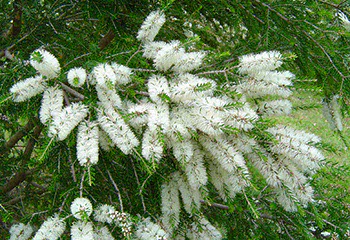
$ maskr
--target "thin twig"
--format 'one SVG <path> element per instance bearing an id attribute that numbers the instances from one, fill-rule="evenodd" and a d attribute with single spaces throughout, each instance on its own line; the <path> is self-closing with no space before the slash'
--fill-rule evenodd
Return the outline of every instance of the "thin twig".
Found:
<path id="1" fill-rule="evenodd" d="M 121 211 L 121 212 L 125 212 L 123 210 L 123 204 L 119 189 L 117 185 L 113 179 L 108 169 L 106 170 L 111 181 L 117 193 L 120 205 Z"/>
<path id="2" fill-rule="evenodd" d="M 81 94 L 68 86 L 66 84 L 62 83 L 61 84 L 62 88 L 69 93 L 80 99 L 82 101 L 83 101 L 85 97 L 83 97 L 85 96 Z"/>
<path id="3" fill-rule="evenodd" d="M 130 57 L 126 63 L 127 66 L 128 64 L 132 59 L 134 56 L 137 56 L 135 55 L 139 53 L 142 46 L 142 44 L 140 44 L 136 52 Z"/>
<path id="4" fill-rule="evenodd" d="M 83 195 L 83 184 L 85 176 L 86 170 L 84 170 L 82 176 L 80 184 L 79 193 L 80 193 L 80 197 L 84 196 Z"/>
<path id="5" fill-rule="evenodd" d="M 69 64 L 79 59 L 92 54 L 93 53 L 87 53 L 82 55 L 81 55 L 75 58 L 67 63 L 62 67 L 65 67 L 69 65 Z"/>
<path id="6" fill-rule="evenodd" d="M 70 164 L 71 171 L 73 180 L 75 182 L 77 181 L 75 171 L 74 165 L 72 161 L 70 149 L 69 151 L 68 160 Z"/>
<path id="7" fill-rule="evenodd" d="M 144 202 L 143 194 L 142 194 L 144 183 L 141 187 L 140 184 L 139 178 L 134 164 L 132 157 L 131 160 L 131 161 L 133 169 L 136 179 L 137 183 L 140 188 L 139 192 L 141 200 L 141 201 L 143 208 L 144 212 L 147 212 L 146 206 Z M 147 180 L 151 175 L 147 177 L 146 182 Z"/>

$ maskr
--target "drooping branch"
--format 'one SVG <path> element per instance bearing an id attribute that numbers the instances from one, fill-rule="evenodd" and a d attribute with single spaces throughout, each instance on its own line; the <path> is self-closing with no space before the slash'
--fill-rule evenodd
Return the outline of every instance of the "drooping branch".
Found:
<path id="1" fill-rule="evenodd" d="M 61 84 L 62 88 L 67 92 L 78 98 L 79 100 L 83 101 L 85 97 L 83 97 L 85 96 L 81 94 L 68 86 L 66 84 L 62 83 Z"/>
<path id="2" fill-rule="evenodd" d="M 0 194 L 5 194 L 22 183 L 30 175 L 36 170 L 34 169 L 26 170 L 22 170 L 17 173 L 4 185 L 0 187 Z M 27 144 L 24 152 L 22 156 L 21 157 L 21 163 L 22 169 L 26 164 L 28 160 L 29 160 L 34 149 L 35 144 L 42 131 L 43 127 L 42 125 L 37 125 L 34 130 L 32 135 Z"/>

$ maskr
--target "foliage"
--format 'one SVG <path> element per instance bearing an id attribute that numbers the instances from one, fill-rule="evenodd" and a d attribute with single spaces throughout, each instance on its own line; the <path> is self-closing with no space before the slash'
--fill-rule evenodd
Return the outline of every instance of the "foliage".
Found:
<path id="1" fill-rule="evenodd" d="M 16 222 L 29 223 L 38 227 L 56 213 L 67 217 L 67 225 L 81 224 L 70 217 L 70 204 L 83 195 L 90 199 L 94 209 L 99 209 L 99 204 L 109 204 L 130 215 L 115 223 L 118 229 L 112 233 L 119 238 L 125 231 L 123 222 L 132 222 L 137 226 L 153 224 L 161 215 L 161 190 L 169 179 L 178 179 L 172 173 L 185 167 L 171 151 L 163 132 L 157 131 L 155 137 L 159 142 L 165 157 L 160 162 L 147 160 L 140 147 L 131 153 L 114 148 L 109 151 L 99 151 L 99 160 L 97 165 L 84 164 L 76 153 L 76 144 L 79 138 L 79 129 L 75 129 L 63 142 L 45 136 L 53 134 L 49 127 L 44 127 L 37 115 L 41 106 L 41 96 L 35 96 L 28 101 L 16 103 L 9 101 L 9 90 L 16 83 L 35 75 L 36 71 L 25 61 L 34 50 L 43 47 L 57 57 L 62 67 L 61 75 L 47 85 L 52 86 L 63 84 L 67 87 L 66 73 L 73 67 L 80 66 L 93 73 L 100 63 L 116 62 L 134 69 L 130 85 L 118 85 L 117 90 L 123 102 L 127 100 L 138 102 L 150 93 L 149 80 L 154 71 L 152 59 L 142 58 L 143 49 L 136 38 L 139 27 L 149 12 L 158 8 L 164 9 L 168 19 L 156 38 L 163 40 L 179 39 L 186 52 L 206 51 L 207 55 L 202 66 L 196 71 L 197 77 L 209 77 L 216 82 L 207 81 L 196 85 L 194 91 L 199 94 L 205 93 L 215 88 L 214 97 L 225 95 L 234 99 L 245 97 L 241 90 L 232 91 L 228 86 L 233 84 L 238 85 L 244 78 L 236 71 L 242 55 L 270 50 L 277 50 L 283 53 L 283 68 L 297 70 L 298 75 L 311 79 L 316 78 L 317 82 L 301 82 L 295 86 L 301 89 L 321 89 L 326 102 L 330 102 L 337 94 L 345 113 L 349 105 L 350 88 L 348 78 L 348 33 L 335 13 L 339 10 L 348 14 L 349 7 L 345 3 L 318 1 L 255 1 L 219 1 L 218 5 L 209 1 L 166 1 L 104 1 L 104 5 L 89 1 L 38 1 L 29 6 L 22 1 L 2 2 L 1 24 L 9 30 L 0 41 L 4 48 L 2 52 L 1 93 L 2 154 L 1 221 L 6 228 Z M 286 237 L 293 238 L 303 238 L 322 237 L 321 231 L 335 231 L 342 237 L 350 227 L 343 220 L 350 216 L 342 199 L 348 179 L 345 177 L 328 197 L 328 181 L 316 182 L 329 176 L 349 175 L 349 170 L 343 163 L 336 165 L 330 161 L 327 168 L 322 168 L 311 182 L 316 189 L 317 199 L 325 199 L 318 204 L 310 204 L 306 210 L 299 207 L 297 212 L 289 213 L 275 202 L 273 187 L 269 186 L 252 162 L 246 161 L 252 177 L 252 185 L 234 198 L 219 197 L 214 183 L 207 184 L 208 195 L 201 199 L 201 212 L 229 239 L 254 239 Z M 274 120 L 269 118 L 255 122 L 254 127 L 248 135 L 269 151 L 275 140 L 266 130 L 274 125 Z M 88 107 L 90 121 L 99 117 L 96 88 L 89 86 L 81 88 L 68 87 L 84 95 L 83 103 Z M 195 222 L 203 224 L 202 214 L 192 209 L 192 216 L 183 205 L 180 227 L 176 231 L 180 236 L 189 228 L 196 229 Z M 251 97 L 246 103 L 257 107 L 259 116 L 265 113 L 261 103 L 268 99 Z M 226 125 L 222 130 L 227 135 L 237 136 L 243 129 Z M 219 106 L 228 111 L 242 108 L 242 100 Z M 163 92 L 151 99 L 169 104 L 173 99 Z M 121 121 L 130 123 L 137 112 L 123 113 Z M 79 100 L 79 95 L 62 87 L 71 101 Z M 204 134 L 200 131 L 189 131 L 191 139 L 198 140 Z M 165 70 L 166 79 L 173 78 L 172 73 L 155 64 L 156 70 Z M 321 143 L 317 146 L 334 151 L 334 146 Z M 184 136 L 178 132 L 177 139 L 183 142 Z M 10 191 L 4 189 L 14 179 Z M 39 55 L 32 58 L 38 62 L 42 60 Z M 69 231 L 65 230 L 64 238 L 69 238 Z M 143 133 L 135 131 L 140 140 Z M 86 221 L 89 216 L 85 215 L 81 218 Z M 310 233 L 311 226 L 317 230 Z M 158 221 L 161 227 L 170 230 Z M 204 167 L 209 168 L 209 160 Z M 343 213 L 336 218 L 338 211 Z M 197 238 L 189 233 L 188 237 Z M 3 235 L 8 236 L 7 230 Z"/>

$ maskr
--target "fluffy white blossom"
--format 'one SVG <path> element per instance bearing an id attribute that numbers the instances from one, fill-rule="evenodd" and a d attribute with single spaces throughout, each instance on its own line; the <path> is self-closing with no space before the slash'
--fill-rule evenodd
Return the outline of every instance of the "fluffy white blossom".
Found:
<path id="1" fill-rule="evenodd" d="M 131 102 L 127 102 L 127 106 L 128 114 L 130 117 L 129 124 L 134 128 L 139 129 L 147 125 L 148 119 L 148 110 L 149 108 L 152 104 L 147 101 L 140 101 L 140 102 L 136 104 Z"/>
<path id="2" fill-rule="evenodd" d="M 43 49 L 36 49 L 31 55 L 30 59 L 30 63 L 41 75 L 46 77 L 46 78 L 50 79 L 58 77 L 58 76 L 60 72 L 60 65 L 56 57 L 47 51 Z"/>
<path id="3" fill-rule="evenodd" d="M 159 127 L 161 128 L 163 132 L 167 132 L 169 129 L 170 120 L 169 115 L 169 105 L 166 103 L 159 103 L 157 104 L 149 105 L 148 114 L 148 126 L 151 132 L 155 131 Z"/>
<path id="4" fill-rule="evenodd" d="M 55 216 L 48 219 L 44 222 L 36 233 L 33 239 L 34 240 L 44 240 L 48 239 L 53 240 L 59 239 L 60 237 L 64 232 L 66 225 L 64 221 L 57 216 Z"/>
<path id="5" fill-rule="evenodd" d="M 157 56 L 158 52 L 168 43 L 161 41 L 154 41 L 156 42 L 151 42 L 144 45 L 143 50 L 143 57 L 147 58 L 148 59 L 153 59 Z"/>
<path id="6" fill-rule="evenodd" d="M 164 183 L 162 186 L 161 196 L 162 202 L 161 206 L 162 214 L 162 222 L 167 231 L 167 232 L 171 233 L 173 229 L 177 226 L 178 226 L 180 219 L 179 220 L 180 214 L 180 204 L 178 186 L 177 182 L 172 179 L 167 183 Z"/>
<path id="7" fill-rule="evenodd" d="M 118 108 L 121 109 L 123 108 L 123 104 L 120 97 L 116 91 L 115 89 L 109 89 L 103 86 L 96 85 L 96 90 L 98 98 L 103 106 L 107 108 L 110 107 Z"/>
<path id="8" fill-rule="evenodd" d="M 292 103 L 288 100 L 276 100 L 272 101 L 266 102 L 261 103 L 258 109 L 258 112 L 266 116 L 276 116 L 287 115 L 291 113 L 292 109 Z"/>
<path id="9" fill-rule="evenodd" d="M 121 151 L 125 154 L 129 154 L 133 148 L 139 145 L 139 142 L 130 128 L 125 122 L 120 114 L 111 108 L 100 108 L 98 117 L 98 121 L 101 127 L 108 135 L 111 139 Z"/>
<path id="10" fill-rule="evenodd" d="M 212 96 L 214 90 L 216 86 L 215 81 L 209 79 L 197 77 L 196 75 L 188 74 L 180 74 L 175 81 L 170 84 L 170 97 L 172 101 L 177 102 L 186 102 L 197 99 L 207 96 Z"/>
<path id="11" fill-rule="evenodd" d="M 80 220 L 90 216 L 93 210 L 91 202 L 86 198 L 76 198 L 72 203 L 70 208 L 72 213 L 74 217 Z"/>
<path id="12" fill-rule="evenodd" d="M 46 84 L 42 77 L 43 76 L 38 75 L 40 76 L 32 77 L 28 78 L 13 85 L 10 89 L 10 91 L 13 95 L 13 100 L 16 102 L 22 102 L 27 100 L 32 97 L 36 96 L 36 95 L 41 93 L 45 90 L 46 86 Z"/>
<path id="13" fill-rule="evenodd" d="M 208 179 L 206 169 L 204 165 L 204 155 L 202 151 L 196 146 L 195 146 L 191 160 L 185 165 L 185 171 L 189 185 L 194 189 L 198 189 L 202 186 L 206 186 Z"/>
<path id="14" fill-rule="evenodd" d="M 115 74 L 116 78 L 116 84 L 126 84 L 130 82 L 131 80 L 132 70 L 128 67 L 114 63 L 112 63 L 111 66 Z"/>
<path id="15" fill-rule="evenodd" d="M 71 239 L 74 240 L 93 240 L 94 238 L 93 226 L 91 222 L 90 222 L 76 221 L 78 222 L 74 222 L 71 227 Z"/>
<path id="16" fill-rule="evenodd" d="M 234 89 L 238 92 L 243 94 L 247 97 L 252 98 L 259 98 L 271 95 L 277 95 L 286 98 L 290 96 L 292 92 L 288 89 L 283 87 L 278 86 L 277 84 L 265 82 L 261 82 L 254 79 L 249 79 L 234 87 Z"/>
<path id="17" fill-rule="evenodd" d="M 44 124 L 48 124 L 52 121 L 53 117 L 58 115 L 62 110 L 63 106 L 63 92 L 62 90 L 55 87 L 49 87 L 44 92 L 41 104 L 40 113 L 39 111 L 40 121 Z"/>
<path id="18" fill-rule="evenodd" d="M 169 85 L 167 80 L 164 76 L 156 75 L 152 75 L 148 80 L 148 92 L 152 101 L 157 102 L 155 103 L 163 101 L 161 95 L 165 94 L 163 95 L 169 96 Z"/>
<path id="19" fill-rule="evenodd" d="M 10 235 L 11 233 L 10 240 L 25 240 L 29 239 L 33 232 L 33 229 L 31 225 L 29 224 L 26 225 L 22 223 L 20 223 L 12 225 L 9 231 Z"/>
<path id="20" fill-rule="evenodd" d="M 154 59 L 154 65 L 157 70 L 165 72 L 166 71 L 170 69 L 173 65 L 177 63 L 178 59 L 182 57 L 185 53 L 185 49 L 181 47 L 180 46 L 180 42 L 175 40 L 163 46 L 163 48 L 158 51 Z"/>
<path id="21" fill-rule="evenodd" d="M 138 32 L 137 39 L 143 42 L 143 43 L 152 42 L 162 26 L 165 22 L 165 16 L 163 12 L 159 10 L 150 13 L 145 20 L 142 25 L 139 31 Z"/>
<path id="22" fill-rule="evenodd" d="M 99 222 L 111 224 L 120 214 L 118 211 L 116 211 L 114 207 L 110 205 L 105 204 L 98 207 L 94 210 L 94 219 Z"/>
<path id="23" fill-rule="evenodd" d="M 174 65 L 172 69 L 174 72 L 179 73 L 184 73 L 189 72 L 196 69 L 200 66 L 202 65 L 203 58 L 205 57 L 205 53 L 203 52 L 191 52 L 189 53 L 185 53 L 182 55 L 181 56 Z"/>
<path id="24" fill-rule="evenodd" d="M 90 80 L 92 84 L 96 84 L 108 89 L 113 89 L 116 83 L 117 79 L 117 77 L 111 65 L 107 63 L 103 64 L 101 64 L 103 63 L 99 64 L 95 67 L 94 68 L 92 72 L 92 76 Z"/>
<path id="25" fill-rule="evenodd" d="M 76 67 L 78 68 L 73 68 L 68 71 L 67 75 L 68 83 L 74 87 L 80 87 L 84 84 L 87 77 L 86 70 L 80 67 Z"/>
<path id="26" fill-rule="evenodd" d="M 114 238 L 111 234 L 109 230 L 106 226 L 102 227 L 99 227 L 95 228 L 94 234 L 94 238 L 92 239 L 97 240 L 113 240 Z"/>
<path id="27" fill-rule="evenodd" d="M 187 213 L 191 215 L 192 211 L 199 210 L 199 209 L 201 205 L 200 201 L 201 199 L 201 194 L 199 190 L 200 189 L 195 189 L 191 188 L 187 181 L 185 180 L 181 174 L 176 173 L 173 177 L 173 181 L 177 181 L 181 195 L 184 208 L 187 212 Z"/>
<path id="28" fill-rule="evenodd" d="M 250 76 L 253 76 L 256 80 L 265 82 L 275 84 L 279 86 L 290 86 L 292 85 L 292 81 L 291 80 L 295 78 L 294 74 L 288 71 L 262 71 L 258 72 L 255 72 L 250 74 Z"/>
<path id="29" fill-rule="evenodd" d="M 201 217 L 198 222 L 195 222 L 191 224 L 191 228 L 187 231 L 187 237 L 192 240 L 202 239 L 213 240 L 218 240 L 222 239 L 222 235 L 208 220 L 203 217 Z"/>
<path id="30" fill-rule="evenodd" d="M 152 222 L 151 221 L 149 218 L 147 218 L 137 224 L 137 228 L 135 234 L 139 240 L 166 240 L 168 239 L 168 235 L 159 225 Z"/>
<path id="31" fill-rule="evenodd" d="M 258 54 L 250 54 L 239 57 L 240 64 L 239 65 L 239 70 L 238 70 L 241 74 L 245 74 L 256 73 L 262 71 L 269 71 L 274 70 L 282 65 L 282 54 L 276 51 L 271 51 L 267 52 L 263 52 Z"/>
<path id="32" fill-rule="evenodd" d="M 57 135 L 58 140 L 62 141 L 66 138 L 75 127 L 87 116 L 88 110 L 86 106 L 80 103 L 73 103 L 67 107 L 63 108 L 61 112 L 54 116 L 53 117 L 53 121 L 51 125 L 49 127 L 49 136 L 52 137 Z"/>
<path id="33" fill-rule="evenodd" d="M 154 130 L 156 131 L 151 131 L 148 127 L 143 134 L 142 147 L 142 155 L 146 160 L 151 161 L 155 161 L 157 162 L 162 158 L 163 154 L 163 145 L 160 139 L 159 138 L 159 134 L 161 134 L 161 130 L 159 129 Z"/>
<path id="34" fill-rule="evenodd" d="M 88 166 L 96 164 L 98 161 L 98 154 L 99 132 L 98 127 L 96 122 L 88 122 L 82 121 L 79 126 L 78 128 L 77 141 L 77 158 L 81 166 Z"/>

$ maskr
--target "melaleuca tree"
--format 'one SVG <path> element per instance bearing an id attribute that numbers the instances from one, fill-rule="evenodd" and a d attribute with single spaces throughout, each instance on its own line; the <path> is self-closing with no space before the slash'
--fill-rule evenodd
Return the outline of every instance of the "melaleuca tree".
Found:
<path id="1" fill-rule="evenodd" d="M 43 22 L 50 21 L 40 32 L 43 40 L 45 31 L 71 32 L 64 41 L 69 46 L 71 41 L 78 41 L 77 47 L 70 47 L 71 53 L 65 52 L 59 35 L 46 40 L 54 44 L 32 51 L 29 61 L 11 63 L 21 72 L 12 71 L 11 76 L 17 79 L 15 84 L 7 80 L 3 82 L 4 98 L 12 98 L 16 103 L 5 102 L 4 116 L 20 116 L 19 122 L 12 118 L 3 120 L 14 130 L 26 120 L 30 119 L 21 135 L 9 140 L 19 140 L 28 132 L 28 146 L 21 152 L 22 141 L 17 148 L 9 141 L 4 144 L 6 181 L 0 191 L 21 196 L 21 190 L 28 200 L 25 217 L 10 229 L 11 235 L 16 238 L 33 235 L 34 239 L 66 237 L 90 239 L 94 236 L 107 239 L 123 237 L 149 239 L 158 237 L 199 239 L 241 236 L 259 236 L 263 230 L 271 237 L 287 234 L 308 236 L 307 229 L 302 220 L 287 220 L 281 216 L 289 211 L 299 211 L 294 217 L 303 212 L 301 208 L 312 201 L 312 189 L 309 185 L 309 178 L 318 168 L 323 155 L 313 146 L 320 141 L 316 136 L 282 126 L 275 126 L 267 117 L 288 114 L 292 107 L 287 99 L 294 75 L 280 67 L 293 66 L 291 50 L 285 42 L 275 46 L 256 44 L 258 32 L 244 18 L 233 18 L 232 9 L 248 9 L 242 3 L 223 3 L 213 9 L 211 4 L 205 4 L 201 16 L 191 15 L 183 20 L 180 15 L 196 8 L 192 3 L 164 5 L 169 13 L 168 20 L 154 42 L 155 35 L 165 19 L 164 12 L 154 12 L 136 35 L 144 15 L 137 18 L 132 5 L 125 4 L 118 8 L 128 20 L 113 20 L 119 44 L 102 54 L 95 38 L 96 24 L 80 23 L 74 12 L 104 14 L 110 9 L 89 3 L 89 9 L 77 3 L 61 7 L 72 11 L 72 15 L 55 15 L 60 6 L 43 5 L 52 13 L 43 16 Z M 130 34 L 134 34 L 139 42 L 132 45 Z M 108 29 L 106 20 L 96 26 Z M 17 192 L 12 189 L 25 180 L 26 185 L 21 184 Z M 150 5 L 145 4 L 136 10 L 148 9 Z M 233 225 L 244 232 L 231 231 Z M 10 176 L 12 169 L 16 169 L 16 175 Z M 27 45 L 27 54 L 34 48 Z M 29 37 L 17 44 L 25 44 Z M 282 214 L 275 217 L 274 210 Z M 255 56 L 249 52 L 261 52 Z M 36 149 L 30 148 L 36 141 Z M 82 54 L 87 49 L 91 52 Z"/>

